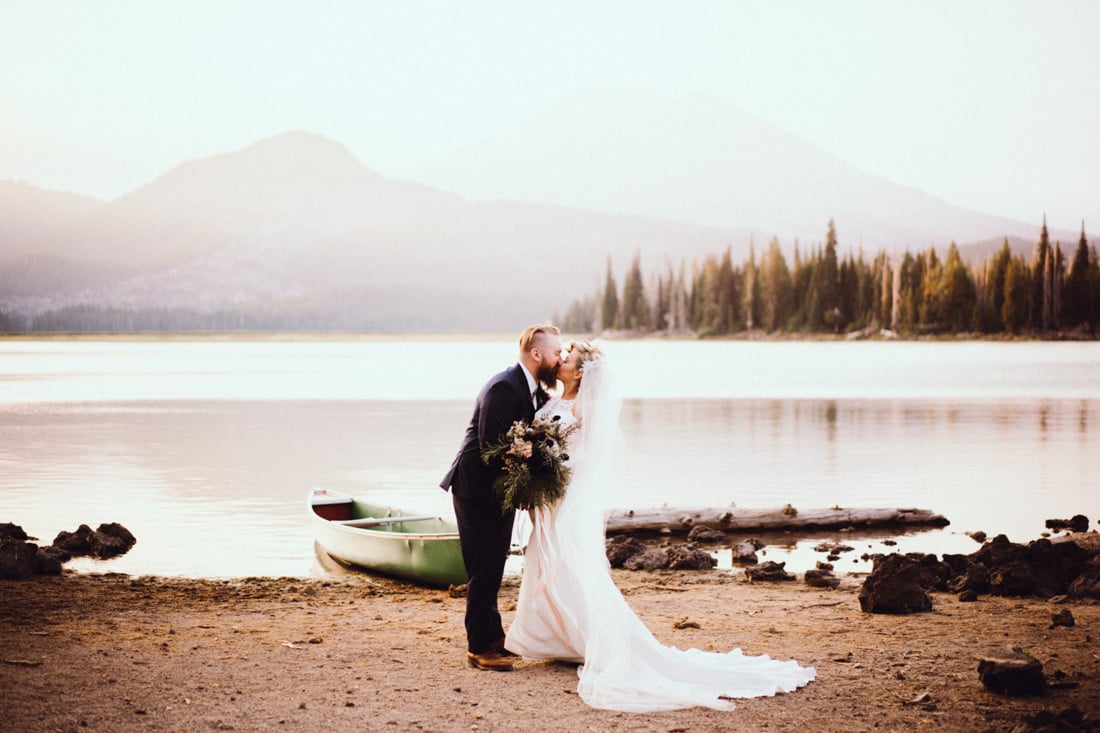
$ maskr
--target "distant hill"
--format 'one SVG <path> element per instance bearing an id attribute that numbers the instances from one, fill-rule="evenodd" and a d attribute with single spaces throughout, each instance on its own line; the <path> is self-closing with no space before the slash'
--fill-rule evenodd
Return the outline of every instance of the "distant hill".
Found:
<path id="1" fill-rule="evenodd" d="M 0 211 L 20 210 L 19 225 L 0 231 L 0 311 L 30 315 L 72 306 L 241 312 L 291 326 L 383 330 L 446 330 L 513 329 L 551 316 L 600 281 L 610 254 L 621 269 L 636 252 L 655 266 L 670 253 L 690 258 L 722 250 L 731 240 L 747 241 L 747 234 L 712 227 L 525 203 L 478 203 L 419 184 L 385 179 L 356 160 L 340 144 L 316 135 L 295 132 L 265 140 L 240 151 L 185 163 L 109 204 L 22 188 L 0 190 Z"/>
<path id="2" fill-rule="evenodd" d="M 611 96 L 580 99 L 556 109 L 520 134 L 440 163 L 429 174 L 439 187 L 385 178 L 361 163 L 337 142 L 308 132 L 288 132 L 237 151 L 183 163 L 147 184 L 111 202 L 0 181 L 0 315 L 37 316 L 62 309 L 172 312 L 172 318 L 140 321 L 172 327 L 241 327 L 392 331 L 513 330 L 564 311 L 572 301 L 601 287 L 609 256 L 619 277 L 637 252 L 649 272 L 730 250 L 739 265 L 754 243 L 759 254 L 775 234 L 789 253 L 797 236 L 806 248 L 822 242 L 829 218 L 836 218 L 841 251 L 945 248 L 954 239 L 971 259 L 982 260 L 1009 235 L 1013 247 L 1030 254 L 1039 224 L 1013 222 L 955 208 L 924 194 L 863 175 L 793 137 L 709 99 L 665 100 Z M 1076 234 L 1051 233 L 1068 247 Z"/>
<path id="3" fill-rule="evenodd" d="M 550 109 L 522 129 L 451 156 L 420 172 L 417 178 L 473 198 L 535 201 L 631 215 L 639 214 L 718 227 L 752 231 L 765 243 L 775 234 L 787 248 L 796 237 L 805 243 L 824 241 L 826 221 L 835 219 L 842 247 L 872 251 L 916 250 L 1007 236 L 1034 240 L 1038 236 L 1042 202 L 1036 202 L 1036 222 L 1020 222 L 959 208 L 916 189 L 864 174 L 802 139 L 751 116 L 724 100 L 702 96 L 675 98 L 612 90 L 578 95 Z M 826 109 L 807 114 L 829 114 Z"/>

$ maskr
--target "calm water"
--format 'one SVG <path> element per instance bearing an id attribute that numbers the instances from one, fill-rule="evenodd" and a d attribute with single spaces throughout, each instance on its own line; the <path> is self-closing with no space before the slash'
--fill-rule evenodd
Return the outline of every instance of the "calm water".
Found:
<path id="1" fill-rule="evenodd" d="M 453 456 L 481 382 L 514 360 L 514 340 L 406 337 L 335 341 L 0 342 L 0 522 L 13 521 L 48 543 L 59 530 L 117 520 L 134 531 L 139 543 L 128 555 L 108 562 L 77 561 L 78 569 L 190 576 L 305 575 L 332 572 L 316 560 L 304 503 L 309 487 L 323 486 L 415 509 L 451 514 L 449 497 L 435 486 Z M 611 503 L 621 507 L 677 505 L 924 507 L 948 516 L 950 528 L 901 536 L 899 549 L 969 552 L 977 547 L 964 531 L 1002 532 L 1021 542 L 1040 535 L 1045 517 L 1100 516 L 1100 343 L 774 343 L 630 341 L 608 345 L 622 370 L 628 479 Z M 882 549 L 882 536 L 819 535 L 772 538 L 766 559 L 788 560 L 788 568 L 802 569 L 822 557 L 811 548 L 823 539 L 843 539 L 856 547 L 839 569 L 867 568 L 857 555 Z"/>

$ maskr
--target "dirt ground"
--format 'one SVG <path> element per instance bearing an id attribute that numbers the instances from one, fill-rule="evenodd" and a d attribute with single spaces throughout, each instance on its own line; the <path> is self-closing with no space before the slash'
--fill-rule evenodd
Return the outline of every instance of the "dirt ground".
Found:
<path id="1" fill-rule="evenodd" d="M 659 639 L 671 645 L 725 651 L 734 647 L 815 666 L 818 679 L 796 693 L 739 702 L 732 713 L 699 708 L 656 714 L 629 714 L 591 709 L 576 695 L 576 668 L 559 663 L 521 662 L 513 673 L 477 672 L 464 664 L 463 598 L 397 581 L 360 575 L 331 580 L 253 578 L 227 581 L 74 574 L 0 583 L 0 730 L 6 731 L 353 731 L 715 731 L 1012 731 L 1040 711 L 1060 712 L 1075 706 L 1095 721 L 1100 709 L 1100 604 L 984 596 L 966 604 L 949 594 L 934 594 L 933 612 L 903 616 L 862 614 L 857 599 L 861 579 L 848 577 L 837 590 L 813 589 L 799 582 L 753 583 L 730 571 L 613 571 L 628 601 Z M 1040 660 L 1053 687 L 1045 697 L 1007 698 L 985 691 L 977 676 L 978 656 L 1006 645 L 1020 646 Z M 519 580 L 508 578 L 501 596 L 510 621 Z M 1077 624 L 1051 627 L 1051 613 L 1069 608 Z"/>

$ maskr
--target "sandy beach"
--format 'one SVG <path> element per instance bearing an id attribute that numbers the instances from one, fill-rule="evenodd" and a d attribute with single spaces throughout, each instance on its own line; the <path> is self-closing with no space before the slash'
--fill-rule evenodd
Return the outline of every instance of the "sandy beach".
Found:
<path id="1" fill-rule="evenodd" d="M 236 730 L 613 731 L 987 731 L 1038 730 L 1030 722 L 1043 711 L 1057 714 L 1075 706 L 1094 727 L 1100 715 L 1100 605 L 1092 602 L 982 596 L 977 602 L 961 603 L 953 594 L 935 593 L 932 612 L 900 616 L 861 613 L 857 597 L 861 579 L 847 576 L 836 590 L 811 588 L 800 581 L 750 584 L 742 574 L 725 571 L 615 571 L 615 579 L 634 609 L 659 639 L 675 646 L 793 658 L 817 669 L 817 680 L 794 694 L 740 701 L 731 713 L 700 709 L 641 715 L 591 709 L 576 695 L 576 668 L 566 664 L 524 661 L 511 674 L 475 671 L 464 664 L 463 598 L 389 579 L 357 574 L 336 580 L 252 578 L 228 581 L 66 573 L 61 576 L 0 582 L 0 731 Z M 978 657 L 1009 645 L 1020 646 L 1041 661 L 1051 688 L 1044 697 L 1009 698 L 986 691 L 977 677 Z M 507 578 L 501 597 L 507 623 L 512 617 L 519 580 Z M 1051 626 L 1052 614 L 1068 608 L 1076 625 Z"/>

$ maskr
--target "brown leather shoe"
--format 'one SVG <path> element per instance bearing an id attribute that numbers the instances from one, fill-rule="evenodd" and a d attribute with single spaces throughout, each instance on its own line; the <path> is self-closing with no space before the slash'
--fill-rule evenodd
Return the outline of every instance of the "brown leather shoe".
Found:
<path id="1" fill-rule="evenodd" d="M 503 657 L 494 650 L 491 650 L 480 654 L 471 652 L 467 652 L 467 660 L 470 666 L 474 667 L 481 670 L 500 671 L 512 671 L 514 667 L 512 661 Z"/>
<path id="2" fill-rule="evenodd" d="M 494 645 L 494 649 L 499 656 L 506 658 L 513 658 L 517 656 L 516 654 L 510 651 L 505 648 L 505 637 L 501 637 Z"/>

